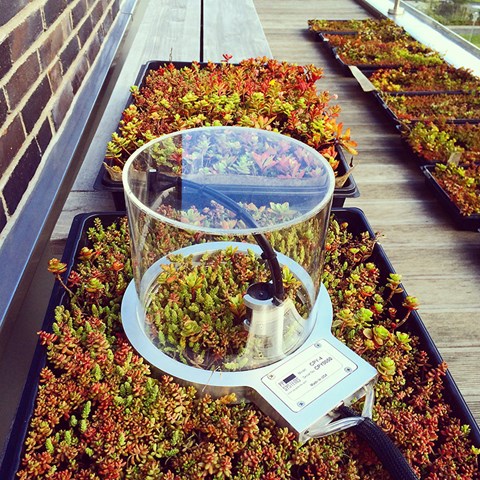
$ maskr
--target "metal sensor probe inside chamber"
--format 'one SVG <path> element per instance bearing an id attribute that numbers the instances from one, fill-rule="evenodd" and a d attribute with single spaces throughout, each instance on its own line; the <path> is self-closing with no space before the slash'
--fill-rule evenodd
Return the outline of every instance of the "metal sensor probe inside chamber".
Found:
<path id="1" fill-rule="evenodd" d="M 122 323 L 132 345 L 155 369 L 216 398 L 234 392 L 238 398 L 253 402 L 281 425 L 291 427 L 301 441 L 352 426 L 353 419 L 340 419 L 337 408 L 366 396 L 364 415 L 371 415 L 376 370 L 331 335 L 332 305 L 321 279 L 324 257 L 324 245 L 334 190 L 334 173 L 327 160 L 306 144 L 277 133 L 243 127 L 205 127 L 177 132 L 151 141 L 136 151 L 124 166 L 123 179 L 131 236 L 134 279 L 129 286 L 122 302 Z"/>

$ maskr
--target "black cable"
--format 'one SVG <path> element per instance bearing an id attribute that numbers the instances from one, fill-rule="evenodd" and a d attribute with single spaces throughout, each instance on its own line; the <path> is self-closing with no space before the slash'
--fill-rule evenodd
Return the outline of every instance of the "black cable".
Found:
<path id="1" fill-rule="evenodd" d="M 153 171 L 157 180 L 172 182 L 166 188 L 177 187 L 175 188 L 189 187 L 198 191 L 202 194 L 204 191 L 207 195 L 235 213 L 250 228 L 258 228 L 257 223 L 249 213 L 228 196 L 208 186 L 199 184 L 195 182 L 178 177 L 174 177 Z M 262 250 L 262 258 L 267 261 L 272 278 L 274 302 L 278 305 L 282 303 L 285 297 L 282 275 L 282 271 L 276 253 L 270 243 L 264 234 L 258 233 L 252 234 Z"/>
<path id="2" fill-rule="evenodd" d="M 409 464 L 401 452 L 386 433 L 376 424 L 370 418 L 362 417 L 363 421 L 352 428 L 358 436 L 366 441 L 372 448 L 383 465 L 390 474 L 393 480 L 419 480 Z M 359 415 L 349 407 L 343 406 L 338 409 L 343 417 L 356 417 Z"/>

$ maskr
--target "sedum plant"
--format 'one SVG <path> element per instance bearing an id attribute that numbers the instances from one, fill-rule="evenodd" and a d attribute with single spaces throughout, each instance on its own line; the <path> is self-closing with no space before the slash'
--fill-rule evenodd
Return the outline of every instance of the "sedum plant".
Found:
<path id="1" fill-rule="evenodd" d="M 389 19 L 366 18 L 368 19 L 336 20 L 314 19 L 308 20 L 309 31 L 326 33 L 326 36 L 330 41 L 331 37 L 328 33 L 334 33 L 341 34 L 342 32 L 353 33 L 365 40 L 370 40 L 374 38 L 384 41 L 390 41 L 408 37 L 411 38 L 405 30 Z"/>
<path id="2" fill-rule="evenodd" d="M 383 93 L 382 98 L 386 105 L 401 122 L 418 120 L 425 121 L 440 121 L 460 119 L 480 119 L 480 96 L 473 94 L 446 94 L 424 95 L 392 95 L 387 93 Z"/>
<path id="3" fill-rule="evenodd" d="M 220 133 L 218 131 L 213 141 L 207 132 L 194 135 L 184 135 L 181 143 L 174 137 L 166 138 L 149 150 L 151 156 L 159 172 L 177 175 L 219 175 L 230 176 L 228 183 L 235 183 L 231 176 L 269 177 L 296 179 L 320 177 L 324 174 L 324 168 L 311 153 L 299 148 L 298 144 L 266 138 L 260 135 L 254 135 L 247 129 L 234 129 Z M 336 167 L 338 163 L 334 158 L 334 150 L 330 159 L 330 165 Z M 139 169 L 144 168 L 139 161 Z"/>
<path id="4" fill-rule="evenodd" d="M 336 53 L 343 62 L 350 65 L 356 65 L 365 66 L 372 65 L 377 67 L 382 66 L 434 66 L 441 65 L 445 63 L 442 57 L 436 52 L 413 39 L 404 38 L 390 41 L 374 38 L 370 40 L 360 37 L 351 39 L 347 37 L 335 36 L 335 39 L 330 38 L 330 42 L 335 48 Z"/>
<path id="5" fill-rule="evenodd" d="M 150 336 L 159 349 L 181 362 L 200 368 L 210 370 L 237 370 L 243 367 L 237 360 L 233 362 L 228 359 L 239 357 L 245 364 L 249 361 L 247 347 L 248 333 L 245 328 L 246 308 L 242 298 L 252 283 L 268 281 L 269 275 L 265 262 L 252 251 L 240 252 L 233 246 L 204 256 L 198 260 L 178 254 L 170 256 L 171 264 L 165 266 L 155 281 L 149 296 L 151 300 L 147 310 L 147 323 Z M 283 267 L 283 279 L 286 295 L 293 300 L 300 315 L 306 315 L 306 306 L 299 298 L 301 283 L 287 267 Z"/>
<path id="6" fill-rule="evenodd" d="M 372 23 L 376 24 L 376 20 L 372 19 L 359 19 L 339 20 L 317 19 L 309 19 L 307 23 L 310 31 L 315 32 L 358 32 L 361 28 L 365 28 L 368 24 Z"/>
<path id="7" fill-rule="evenodd" d="M 242 60 L 237 66 L 226 62 L 219 64 L 209 63 L 203 68 L 197 61 L 181 69 L 169 64 L 149 72 L 142 87 L 132 87 L 133 103 L 124 110 L 118 129 L 107 146 L 106 159 L 107 170 L 112 174 L 120 172 L 125 162 L 133 151 L 150 140 L 169 133 L 195 127 L 229 125 L 252 127 L 276 131 L 300 140 L 314 148 L 325 156 L 335 171 L 338 165 L 336 146 L 342 146 L 352 154 L 356 154 L 355 143 L 350 137 L 350 129 L 344 129 L 338 118 L 340 108 L 330 102 L 336 97 L 325 91 L 318 93 L 316 83 L 322 76 L 322 70 L 312 65 L 302 66 L 265 58 Z"/>
<path id="8" fill-rule="evenodd" d="M 328 219 L 324 218 L 325 212 L 320 213 L 302 222 L 279 229 L 275 229 L 265 234 L 273 248 L 298 263 L 307 270 L 314 283 L 314 288 L 319 289 L 321 278 L 322 254 L 317 247 L 317 240 L 322 234 L 322 225 L 328 224 Z M 201 244 L 214 241 L 236 241 L 241 238 L 226 234 L 216 235 L 188 229 L 179 229 L 166 222 L 155 222 L 151 224 L 145 224 L 142 216 L 139 229 L 148 229 L 144 250 L 143 259 L 146 269 L 155 261 L 181 248 L 196 244 Z M 210 228 L 214 227 L 230 229 L 247 228 L 243 221 L 229 209 L 214 201 L 210 201 L 202 207 L 184 205 L 185 209 L 179 209 L 167 204 L 160 205 L 157 212 L 165 217 L 192 225 Z M 269 202 L 266 206 L 260 200 L 258 204 L 238 202 L 238 205 L 246 210 L 256 222 L 265 226 L 285 223 L 298 216 L 298 211 L 291 208 L 289 202 L 281 203 Z M 256 240 L 249 234 L 244 241 L 256 245 Z"/>
<path id="9" fill-rule="evenodd" d="M 25 444 L 18 478 L 76 479 L 80 480 L 147 479 L 304 479 L 387 480 L 389 476 L 367 445 L 350 430 L 300 445 L 287 429 L 279 427 L 253 405 L 236 402 L 232 394 L 216 399 L 198 394 L 193 387 L 180 386 L 167 376 L 157 377 L 134 351 L 123 334 L 119 314 L 122 293 L 131 277 L 127 220 L 122 218 L 111 226 L 103 226 L 98 219 L 88 233 L 89 243 L 79 253 L 77 264 L 65 281 L 72 294 L 67 302 L 56 309 L 52 331 L 39 333 L 47 354 L 47 363 L 43 370 L 34 412 Z M 421 479 L 458 478 L 466 480 L 479 478 L 478 450 L 469 440 L 469 428 L 457 420 L 443 394 L 446 364 L 432 365 L 417 337 L 405 330 L 412 312 L 418 308 L 417 298 L 402 296 L 401 275 L 381 272 L 372 254 L 376 241 L 366 233 L 353 236 L 348 225 L 333 218 L 327 236 L 326 249 L 327 253 L 323 280 L 329 291 L 334 309 L 333 333 L 377 367 L 379 373 L 373 419 L 390 434 Z M 51 262 L 50 269 L 56 277 L 66 266 L 57 260 Z"/>
<path id="10" fill-rule="evenodd" d="M 154 251 L 145 252 L 144 258 L 167 256 L 170 263 L 162 265 L 160 273 L 148 288 L 148 307 L 146 313 L 147 334 L 161 351 L 186 364 L 209 370 L 238 370 L 244 366 L 229 360 L 238 356 L 247 364 L 249 352 L 247 348 L 248 335 L 244 325 L 246 310 L 243 297 L 251 284 L 270 280 L 269 271 L 264 260 L 252 251 L 240 252 L 236 246 L 195 257 L 174 253 L 183 247 L 213 241 L 238 241 L 243 237 L 233 237 L 225 233 L 219 236 L 174 228 L 168 222 L 157 222 L 153 228 L 150 224 L 149 245 L 155 245 Z M 303 222 L 270 232 L 265 232 L 265 236 L 275 250 L 287 256 L 306 269 L 312 280 L 315 290 L 319 288 L 322 259 L 314 240 L 321 235 L 321 225 L 327 223 L 316 215 Z M 186 210 L 176 210 L 170 205 L 161 205 L 157 211 L 166 217 L 183 221 L 203 227 L 223 226 L 231 229 L 248 227 L 230 211 L 213 200 L 201 210 L 194 206 Z M 267 205 L 240 204 L 260 225 L 278 224 L 300 215 L 286 202 L 282 204 L 271 202 Z M 296 276 L 284 265 L 282 269 L 284 288 L 299 315 L 305 318 L 311 306 L 308 299 L 308 294 Z M 258 245 L 252 235 L 244 236 L 244 241 L 252 245 Z"/>
<path id="11" fill-rule="evenodd" d="M 461 162 L 467 164 L 480 161 L 480 125 L 467 123 L 458 125 L 446 123 L 417 122 L 410 128 L 403 128 L 402 136 L 415 154 L 423 161 L 427 163 L 432 163 L 436 162 L 445 163 L 454 155 L 459 155 Z"/>
<path id="12" fill-rule="evenodd" d="M 462 215 L 467 216 L 480 214 L 480 165 L 476 164 L 468 166 L 463 166 L 450 162 L 446 164 L 435 164 L 435 170 L 431 173 L 435 179 L 459 209 Z"/>
<path id="13" fill-rule="evenodd" d="M 322 32 L 323 39 L 328 40 L 330 46 L 335 48 L 336 55 L 345 63 L 349 65 L 368 66 L 394 66 L 407 65 L 411 66 L 436 65 L 441 65 L 445 63 L 439 53 L 427 47 L 413 38 L 405 30 L 390 19 L 372 19 L 361 20 L 335 21 L 314 19 L 308 21 L 309 29 L 314 32 Z"/>
<path id="14" fill-rule="evenodd" d="M 471 72 L 471 70 L 463 68 L 456 68 L 444 62 L 433 67 L 425 66 L 420 66 L 413 68 L 404 67 L 399 69 L 381 69 L 374 72 L 369 78 L 373 85 L 379 90 L 385 92 L 410 91 L 435 91 L 440 92 L 445 91 L 478 92 L 480 88 L 480 79 Z"/>

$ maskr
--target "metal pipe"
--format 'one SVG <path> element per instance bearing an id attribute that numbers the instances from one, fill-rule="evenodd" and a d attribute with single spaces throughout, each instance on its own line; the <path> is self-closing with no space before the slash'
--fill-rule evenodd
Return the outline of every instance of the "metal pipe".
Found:
<path id="1" fill-rule="evenodd" d="M 394 3 L 394 7 L 388 10 L 388 13 L 391 15 L 400 15 L 404 13 L 404 9 L 400 7 L 400 0 L 395 0 Z"/>

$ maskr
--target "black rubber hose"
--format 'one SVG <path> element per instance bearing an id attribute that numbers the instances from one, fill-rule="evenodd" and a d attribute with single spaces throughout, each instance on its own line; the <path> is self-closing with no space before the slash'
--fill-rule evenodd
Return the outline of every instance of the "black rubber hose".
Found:
<path id="1" fill-rule="evenodd" d="M 401 452 L 386 433 L 376 424 L 369 418 L 363 416 L 363 421 L 352 428 L 358 436 L 366 441 L 374 451 L 383 465 L 390 474 L 393 480 L 419 480 L 409 464 Z M 348 407 L 343 406 L 338 409 L 343 417 L 355 417 L 359 415 L 355 411 Z"/>
<path id="2" fill-rule="evenodd" d="M 240 219 L 243 220 L 247 227 L 252 228 L 258 228 L 257 223 L 249 213 L 228 196 L 208 186 L 199 184 L 190 180 L 183 179 L 180 177 L 173 177 L 169 175 L 155 172 L 158 179 L 172 181 L 171 185 L 181 189 L 182 186 L 189 187 L 198 191 L 202 194 L 204 192 L 210 197 L 237 214 Z M 285 293 L 283 284 L 282 271 L 276 254 L 266 236 L 260 233 L 252 234 L 262 250 L 262 258 L 267 261 L 272 279 L 274 300 L 276 304 L 281 304 L 285 297 Z"/>

